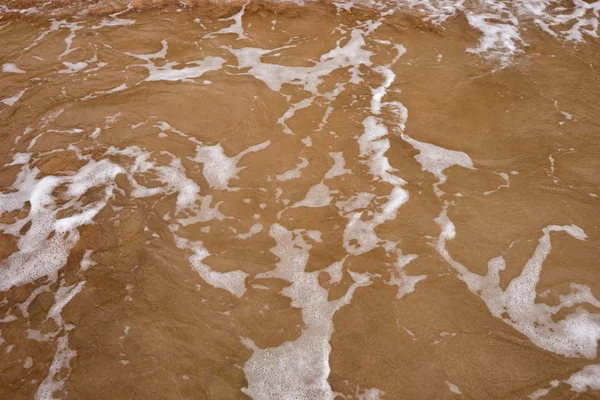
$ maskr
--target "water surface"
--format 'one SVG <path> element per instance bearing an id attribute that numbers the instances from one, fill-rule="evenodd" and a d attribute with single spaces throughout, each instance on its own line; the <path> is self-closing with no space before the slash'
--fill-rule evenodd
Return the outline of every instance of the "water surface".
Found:
<path id="1" fill-rule="evenodd" d="M 600 334 L 599 226 L 600 177 L 600 43 L 597 38 L 600 1 L 475 1 L 175 3 L 139 1 L 131 2 L 68 3 L 0 2 L 0 398 L 6 399 L 510 399 L 600 399 L 600 368 L 597 345 Z"/>

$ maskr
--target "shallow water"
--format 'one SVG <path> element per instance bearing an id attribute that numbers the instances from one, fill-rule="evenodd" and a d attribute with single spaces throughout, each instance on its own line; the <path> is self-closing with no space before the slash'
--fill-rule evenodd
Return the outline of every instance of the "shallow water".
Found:
<path id="1" fill-rule="evenodd" d="M 600 302 L 598 209 L 600 202 L 600 81 L 599 2 L 413 0 L 404 2 L 225 3 L 115 2 L 82 3 L 0 2 L 0 361 L 0 398 L 277 399 L 600 399 Z"/>

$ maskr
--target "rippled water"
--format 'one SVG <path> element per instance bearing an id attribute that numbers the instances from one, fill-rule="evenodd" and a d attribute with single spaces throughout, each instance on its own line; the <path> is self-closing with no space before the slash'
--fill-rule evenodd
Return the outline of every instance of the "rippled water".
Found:
<path id="1" fill-rule="evenodd" d="M 452 399 L 551 399 L 600 398 L 600 365 L 597 346 L 600 335 L 600 230 L 598 223 L 600 196 L 600 43 L 597 37 L 600 1 L 516 0 L 416 0 L 392 2 L 172 2 L 137 0 L 133 2 L 0 2 L 0 399 Z"/>

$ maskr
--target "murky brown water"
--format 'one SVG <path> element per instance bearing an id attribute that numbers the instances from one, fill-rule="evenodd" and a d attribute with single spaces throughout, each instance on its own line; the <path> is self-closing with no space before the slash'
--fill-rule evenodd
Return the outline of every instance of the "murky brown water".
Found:
<path id="1" fill-rule="evenodd" d="M 600 333 L 600 229 L 597 222 L 600 200 L 600 43 L 596 37 L 600 2 L 498 2 L 421 1 L 393 3 L 254 3 L 205 3 L 192 7 L 164 2 L 69 4 L 1 2 L 0 17 L 0 399 L 453 399 L 600 399 L 600 363 L 596 349 Z"/>

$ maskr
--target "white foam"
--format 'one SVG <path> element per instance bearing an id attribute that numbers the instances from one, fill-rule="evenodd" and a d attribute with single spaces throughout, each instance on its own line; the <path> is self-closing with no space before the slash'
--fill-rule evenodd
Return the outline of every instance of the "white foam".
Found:
<path id="1" fill-rule="evenodd" d="M 563 381 L 556 380 L 552 380 L 547 387 L 538 389 L 528 396 L 529 400 L 536 400 L 549 394 L 551 390 L 559 386 L 561 382 L 567 383 L 571 386 L 571 390 L 578 393 L 582 393 L 591 390 L 600 390 L 600 364 L 592 364 L 586 366 L 582 369 L 574 373 L 567 379 Z"/>
<path id="2" fill-rule="evenodd" d="M 386 393 L 377 388 L 371 388 L 362 390 L 361 394 L 358 390 L 357 393 L 356 398 L 359 400 L 378 400 Z"/>
<path id="3" fill-rule="evenodd" d="M 264 82 L 271 90 L 279 92 L 284 83 L 301 86 L 304 90 L 309 92 L 313 95 L 292 105 L 277 122 L 284 126 L 284 133 L 293 134 L 292 130 L 287 126 L 286 121 L 292 117 L 298 110 L 309 107 L 319 95 L 331 101 L 343 91 L 345 83 L 338 83 L 330 93 L 320 93 L 318 89 L 323 77 L 340 68 L 350 68 L 352 75 L 350 82 L 355 83 L 361 82 L 359 66 L 363 65 L 370 66 L 372 53 L 362 48 L 365 44 L 365 37 L 379 25 L 367 23 L 363 27 L 353 29 L 346 43 L 341 47 L 343 40 L 339 40 L 335 48 L 321 56 L 314 66 L 308 67 L 294 67 L 262 62 L 261 57 L 286 48 L 295 47 L 291 45 L 287 45 L 281 48 L 271 49 L 265 49 L 248 47 L 239 49 L 227 48 L 238 58 L 238 64 L 241 69 L 249 68 L 247 73 Z M 332 109 L 328 108 L 319 127 L 319 131 L 323 127 Z"/>
<path id="4" fill-rule="evenodd" d="M 51 318 L 55 320 L 59 328 L 57 332 L 41 335 L 38 331 L 28 330 L 28 337 L 40 341 L 46 341 L 51 339 L 62 329 L 65 333 L 56 340 L 57 348 L 47 376 L 42 382 L 38 388 L 35 395 L 35 400 L 49 400 L 54 399 L 54 393 L 62 388 L 71 371 L 70 362 L 76 356 L 76 352 L 70 348 L 68 343 L 69 331 L 73 329 L 73 325 L 64 324 L 61 314 L 63 309 L 83 288 L 85 281 L 81 281 L 76 284 L 68 286 L 62 281 L 54 296 L 54 302 L 45 319 Z"/>
<path id="5" fill-rule="evenodd" d="M 60 55 L 59 54 L 59 59 L 77 49 L 71 49 L 72 41 L 75 36 L 75 32 L 82 28 L 76 23 L 70 23 L 63 19 L 63 20 L 58 21 L 55 19 L 51 19 L 49 28 L 43 31 L 31 44 L 24 48 L 24 51 L 28 51 L 38 43 L 49 34 L 52 32 L 55 32 L 62 28 L 67 28 L 71 31 L 69 35 L 65 38 L 65 42 L 67 46 L 65 51 Z"/>
<path id="6" fill-rule="evenodd" d="M 405 5 L 422 12 L 425 14 L 424 19 L 439 24 L 445 21 L 449 18 L 455 15 L 459 11 L 463 10 L 464 0 L 407 0 Z"/>
<path id="7" fill-rule="evenodd" d="M 240 239 L 244 240 L 255 235 L 259 233 L 263 230 L 263 225 L 259 223 L 255 223 L 250 229 L 249 232 L 242 234 L 241 233 L 236 235 L 237 238 Z"/>
<path id="8" fill-rule="evenodd" d="M 324 269 L 330 276 L 329 284 L 330 283 L 336 283 L 340 282 L 343 276 L 343 267 L 344 263 L 348 257 L 348 255 L 346 255 L 342 260 L 334 262 Z"/>
<path id="9" fill-rule="evenodd" d="M 151 153 L 141 150 L 138 146 L 130 146 L 122 150 L 111 147 L 106 154 L 116 154 L 128 156 L 134 159 L 128 178 L 134 189 L 132 193 L 133 197 L 147 197 L 162 194 L 178 193 L 176 204 L 176 212 L 179 212 L 194 205 L 200 191 L 200 187 L 191 179 L 186 175 L 180 159 L 171 155 L 171 160 L 170 165 L 156 165 L 154 162 L 150 161 Z M 134 174 L 143 174 L 150 171 L 156 173 L 159 180 L 166 186 L 149 188 L 141 185 L 134 179 Z"/>
<path id="10" fill-rule="evenodd" d="M 334 161 L 334 165 L 332 167 L 325 175 L 325 179 L 329 179 L 346 174 L 352 173 L 351 169 L 345 169 L 345 161 L 343 152 L 330 152 L 329 155 Z"/>
<path id="11" fill-rule="evenodd" d="M 10 97 L 0 100 L 0 103 L 2 103 L 8 106 L 12 106 L 17 103 L 24 94 L 28 89 L 23 89 L 23 90 L 16 94 Z"/>
<path id="12" fill-rule="evenodd" d="M 55 320 L 60 327 L 64 327 L 64 323 L 61 314 L 63 309 L 83 288 L 85 281 L 82 281 L 74 285 L 68 286 L 64 286 L 64 282 L 61 282 L 61 286 L 59 287 L 54 295 L 55 299 L 54 303 L 48 312 L 47 318 L 51 318 Z"/>
<path id="13" fill-rule="evenodd" d="M 446 149 L 436 145 L 415 140 L 407 135 L 403 133 L 402 138 L 417 150 L 419 150 L 419 154 L 414 157 L 419 163 L 423 170 L 435 175 L 438 179 L 438 185 L 445 183 L 447 181 L 447 177 L 444 172 L 448 168 L 452 166 L 459 166 L 470 169 L 474 168 L 471 158 L 465 153 L 459 151 Z"/>
<path id="14" fill-rule="evenodd" d="M 378 245 L 379 240 L 375 232 L 375 228 L 385 222 L 394 219 L 399 208 L 408 201 L 409 193 L 402 187 L 406 182 L 401 178 L 393 174 L 396 170 L 392 168 L 385 154 L 390 147 L 387 128 L 374 117 L 367 117 L 363 122 L 365 130 L 358 140 L 360 152 L 364 163 L 368 165 L 370 173 L 376 178 L 392 185 L 392 189 L 387 198 L 387 202 L 381 206 L 381 211 L 373 212 L 371 218 L 367 220 L 362 219 L 362 212 L 352 212 L 345 215 L 348 219 L 344 234 L 344 248 L 351 254 L 358 255 L 374 249 Z M 346 203 L 340 202 L 337 207 L 347 207 Z"/>
<path id="15" fill-rule="evenodd" d="M 518 2 L 519 12 L 528 16 L 545 32 L 555 37 L 575 41 L 584 41 L 585 35 L 594 37 L 598 37 L 598 20 L 600 8 L 600 2 L 596 1 L 588 3 L 580 0 L 575 0 L 567 7 L 555 7 L 554 1 L 548 0 L 539 0 L 532 2 Z M 567 30 L 558 30 L 570 26 Z"/>
<path id="16" fill-rule="evenodd" d="M 447 201 L 443 210 L 436 221 L 442 229 L 436 247 L 440 254 L 459 274 L 459 278 L 466 283 L 470 291 L 481 297 L 494 317 L 501 319 L 526 336 L 537 346 L 545 350 L 569 357 L 584 357 L 590 359 L 596 357 L 598 340 L 600 339 L 600 314 L 590 314 L 585 308 L 580 308 L 557 321 L 553 320 L 554 315 L 562 309 L 583 303 L 588 303 L 600 308 L 600 302 L 591 293 L 588 287 L 583 285 L 571 285 L 572 292 L 565 296 L 560 296 L 560 305 L 552 306 L 536 301 L 537 294 L 536 287 L 539 281 L 543 263 L 551 251 L 550 233 L 555 232 L 563 232 L 579 240 L 585 240 L 586 236 L 582 229 L 574 225 L 557 226 L 551 225 L 545 228 L 534 253 L 524 267 L 520 275 L 513 279 L 504 291 L 500 286 L 499 272 L 505 268 L 505 262 L 502 256 L 491 259 L 488 264 L 488 273 L 484 276 L 473 273 L 450 256 L 446 248 L 446 242 L 454 238 L 455 234 L 454 226 L 447 216 Z"/>
<path id="17" fill-rule="evenodd" d="M 187 249 L 192 250 L 193 254 L 189 258 L 192 267 L 201 277 L 205 281 L 210 285 L 216 288 L 225 289 L 237 297 L 243 296 L 246 291 L 245 280 L 248 274 L 242 271 L 219 272 L 214 270 L 203 262 L 210 254 L 200 241 L 188 241 L 187 239 L 174 235 L 177 247 L 181 249 Z"/>
<path id="18" fill-rule="evenodd" d="M 372 201 L 376 197 L 373 193 L 360 192 L 355 195 L 347 199 L 336 202 L 336 206 L 345 213 L 349 213 L 356 210 L 361 209 L 367 208 Z"/>
<path id="19" fill-rule="evenodd" d="M 327 93 L 320 93 L 318 88 L 323 78 L 338 69 L 349 68 L 351 73 L 350 83 L 356 84 L 362 82 L 360 66 L 372 66 L 370 58 L 373 53 L 363 48 L 365 44 L 365 38 L 381 24 L 381 20 L 374 23 L 369 20 L 359 27 L 352 29 L 349 36 L 337 41 L 336 47 L 320 57 L 319 61 L 310 67 L 295 67 L 262 62 L 261 58 L 266 55 L 275 53 L 280 50 L 295 47 L 289 44 L 280 48 L 266 49 L 249 47 L 238 49 L 228 47 L 229 51 L 237 57 L 239 69 L 248 69 L 247 73 L 264 82 L 271 90 L 279 92 L 283 84 L 289 84 L 302 87 L 306 91 L 312 95 L 292 105 L 277 122 L 283 125 L 285 134 L 294 134 L 285 122 L 296 114 L 298 110 L 311 106 L 317 97 L 323 97 L 331 102 L 344 90 L 346 83 L 338 82 L 332 91 Z M 320 132 L 332 111 L 332 107 L 328 107 L 318 129 Z M 285 96 L 289 100 L 290 96 Z"/>
<path id="20" fill-rule="evenodd" d="M 293 307 L 301 308 L 305 327 L 300 337 L 296 341 L 284 343 L 279 347 L 260 349 L 250 339 L 242 338 L 243 343 L 253 350 L 253 354 L 243 367 L 249 385 L 243 389 L 244 393 L 255 399 L 275 400 L 284 399 L 333 399 L 333 393 L 327 380 L 330 370 L 328 358 L 331 348 L 329 343 L 333 330 L 332 316 L 341 307 L 349 303 L 357 287 L 371 284 L 368 276 L 350 272 L 354 282 L 343 297 L 334 301 L 328 301 L 328 292 L 318 284 L 319 271 L 305 272 L 310 246 L 306 240 L 320 241 L 320 232 L 300 230 L 290 231 L 278 224 L 273 224 L 270 233 L 277 245 L 270 251 L 280 258 L 275 270 L 257 275 L 257 278 L 279 278 L 292 283 L 281 292 L 291 298 Z"/>
<path id="21" fill-rule="evenodd" d="M 474 3 L 465 4 L 464 0 L 410 0 L 398 4 L 398 8 L 408 6 L 424 13 L 424 19 L 440 24 L 460 12 L 464 12 L 470 25 L 482 33 L 477 48 L 466 49 L 483 57 L 497 60 L 502 68 L 511 63 L 514 55 L 522 51 L 521 46 L 527 46 L 521 36 L 522 31 L 526 31 L 530 22 L 536 25 L 544 32 L 557 39 L 572 41 L 583 42 L 587 36 L 597 38 L 598 34 L 600 10 L 600 1 L 589 2 L 578 0 L 557 7 L 556 0 L 536 0 L 507 2 L 494 0 L 480 0 Z"/>
<path id="22" fill-rule="evenodd" d="M 400 44 L 395 46 L 397 53 L 396 57 L 389 64 L 375 68 L 375 71 L 381 74 L 384 78 L 384 83 L 377 88 L 372 90 L 371 111 L 374 115 L 379 115 L 381 111 L 383 97 L 386 95 L 388 89 L 395 79 L 396 75 L 391 69 L 391 67 L 400 57 L 406 53 L 406 48 Z M 391 44 L 390 42 L 379 41 L 380 43 Z"/>
<path id="23" fill-rule="evenodd" d="M 600 364 L 594 364 L 592 365 L 587 365 L 581 370 L 571 375 L 565 382 L 571 385 L 571 390 L 579 393 L 587 391 L 589 389 L 596 390 L 600 390 Z"/>
<path id="24" fill-rule="evenodd" d="M 311 187 L 307 193 L 304 199 L 296 203 L 291 206 L 292 208 L 301 207 L 312 207 L 314 208 L 323 207 L 330 204 L 333 199 L 331 195 L 339 192 L 337 191 L 332 191 L 328 186 L 321 182 Z"/>
<path id="25" fill-rule="evenodd" d="M 48 342 L 55 338 L 56 334 L 56 332 L 51 332 L 43 334 L 42 334 L 40 330 L 35 330 L 27 328 L 27 339 L 30 339 L 35 340 L 39 342 Z"/>
<path id="26" fill-rule="evenodd" d="M 7 73 L 16 73 L 23 74 L 26 72 L 25 71 L 19 68 L 16 64 L 12 63 L 4 63 L 2 66 L 2 72 Z"/>
<path id="27" fill-rule="evenodd" d="M 8 313 L 6 315 L 0 319 L 0 323 L 6 323 L 11 322 L 17 319 L 17 318 L 15 315 Z"/>
<path id="28" fill-rule="evenodd" d="M 561 111 L 562 115 L 563 114 L 567 120 L 571 120 L 573 119 L 573 115 L 565 111 Z"/>
<path id="29" fill-rule="evenodd" d="M 428 143 L 416 140 L 404 133 L 405 126 L 408 115 L 407 108 L 398 101 L 386 103 L 397 117 L 401 138 L 408 143 L 420 153 L 414 157 L 425 171 L 430 172 L 438 178 L 438 182 L 434 186 L 435 195 L 439 197 L 444 193 L 439 189 L 439 185 L 446 183 L 447 177 L 444 173 L 445 169 L 455 165 L 461 166 L 465 168 L 474 169 L 471 158 L 466 153 L 458 151 L 446 149 L 442 147 Z"/>
<path id="30" fill-rule="evenodd" d="M 317 130 L 315 131 L 318 132 L 322 131 L 330 116 L 334 109 L 332 106 L 328 106 L 324 114 Z"/>
<path id="31" fill-rule="evenodd" d="M 520 51 L 520 46 L 526 44 L 521 38 L 518 26 L 519 24 L 517 19 L 504 3 L 500 2 L 492 2 L 488 1 L 487 4 L 491 8 L 491 12 L 483 13 L 468 12 L 467 16 L 467 20 L 472 27 L 482 32 L 478 47 L 469 49 L 467 51 L 491 58 L 495 58 L 499 60 L 502 66 L 507 65 L 514 54 Z"/>
<path id="32" fill-rule="evenodd" d="M 210 33 L 204 36 L 204 38 L 212 38 L 217 35 L 226 34 L 233 34 L 237 35 L 237 40 L 248 39 L 248 38 L 245 34 L 242 23 L 242 19 L 245 12 L 245 9 L 249 2 L 246 2 L 238 13 L 228 18 L 221 19 L 218 21 L 234 21 L 229 27 L 223 28 L 218 31 Z"/>
<path id="33" fill-rule="evenodd" d="M 28 317 L 29 315 L 28 309 L 30 305 L 37 296 L 41 293 L 50 291 L 50 285 L 41 285 L 34 289 L 30 294 L 27 300 L 17 305 L 24 317 Z"/>
<path id="34" fill-rule="evenodd" d="M 123 54 L 129 55 L 142 60 L 146 61 L 150 64 L 152 64 L 152 61 L 156 59 L 161 59 L 165 58 L 167 53 L 168 47 L 168 43 L 164 38 L 161 42 L 161 50 L 155 53 L 145 54 L 138 54 L 134 53 L 126 52 Z"/>
<path id="35" fill-rule="evenodd" d="M 68 342 L 68 334 L 65 334 L 57 339 L 57 348 L 47 376 L 42 382 L 35 393 L 35 400 L 54 400 L 54 393 L 62 388 L 67 377 L 63 375 L 62 379 L 56 377 L 62 375 L 62 373 L 65 369 L 70 372 L 70 364 L 72 359 L 76 356 L 76 352 L 69 347 Z"/>
<path id="36" fill-rule="evenodd" d="M 389 160 L 385 154 L 390 148 L 390 142 L 388 137 L 388 131 L 385 125 L 381 123 L 374 117 L 367 117 L 363 122 L 364 132 L 360 137 L 358 141 L 361 156 L 365 158 L 365 163 L 369 166 L 370 172 L 373 176 L 391 184 L 395 186 L 400 186 L 406 183 L 403 179 L 393 174 L 396 170 L 389 164 Z"/>
<path id="37" fill-rule="evenodd" d="M 387 284 L 398 286 L 397 298 L 401 298 L 406 295 L 413 292 L 417 283 L 427 278 L 427 275 L 410 276 L 402 269 L 419 256 L 412 254 L 404 255 L 401 250 L 396 251 L 397 258 L 395 268 L 390 279 Z"/>
<path id="38" fill-rule="evenodd" d="M 284 172 L 284 173 L 277 175 L 276 178 L 279 181 L 285 181 L 299 178 L 302 174 L 300 171 L 305 168 L 309 165 L 308 159 L 304 157 L 300 157 L 301 162 L 297 164 L 295 168 Z"/>
<path id="39" fill-rule="evenodd" d="M 458 395 L 462 395 L 463 394 L 459 387 L 456 385 L 448 381 L 445 381 L 448 387 L 451 392 Z"/>
<path id="40" fill-rule="evenodd" d="M 129 26 L 133 24 L 137 21 L 130 19 L 118 18 L 118 16 L 130 10 L 129 6 L 127 10 L 115 13 L 109 15 L 110 18 L 104 18 L 99 24 L 92 27 L 91 29 L 99 29 L 103 27 L 127 26 Z"/>
<path id="41" fill-rule="evenodd" d="M 88 66 L 88 63 L 84 62 L 71 63 L 69 62 L 63 62 L 63 64 L 68 68 L 57 71 L 62 74 L 71 74 L 75 73 L 84 69 Z"/>
<path id="42" fill-rule="evenodd" d="M 196 156 L 191 160 L 205 164 L 204 165 L 203 173 L 205 178 L 213 189 L 224 190 L 228 189 L 229 181 L 234 178 L 237 178 L 237 174 L 246 167 L 236 167 L 239 160 L 245 155 L 252 152 L 256 152 L 266 149 L 270 144 L 270 140 L 265 142 L 251 146 L 233 157 L 228 157 L 225 153 L 220 143 L 212 146 L 198 146 Z"/>
<path id="43" fill-rule="evenodd" d="M 101 96 L 118 92 L 127 89 L 127 84 L 124 83 L 114 88 L 104 91 L 98 91 L 88 95 L 84 96 L 81 100 L 87 100 L 95 98 Z"/>
<path id="44" fill-rule="evenodd" d="M 123 171 L 122 168 L 106 160 L 90 162 L 73 175 L 59 177 L 50 175 L 38 180 L 37 176 L 39 172 L 36 168 L 31 169 L 25 164 L 11 187 L 17 191 L 0 194 L 0 213 L 22 209 L 28 200 L 32 206 L 28 216 L 9 225 L 1 224 L 0 229 L 4 232 L 18 237 L 18 251 L 12 254 L 0 264 L 0 290 L 7 290 L 14 286 L 18 286 L 45 276 L 55 280 L 57 272 L 65 263 L 70 250 L 78 240 L 77 227 L 89 223 L 104 206 L 112 195 L 114 177 Z M 104 187 L 104 194 L 102 198 L 83 207 L 77 199 L 91 187 Z M 52 193 L 58 186 L 67 184 L 69 189 L 67 193 L 71 200 L 62 206 L 56 206 Z M 62 210 L 74 207 L 79 208 L 79 212 L 58 220 L 56 215 Z M 20 235 L 20 230 L 28 223 L 32 224 L 24 235 Z M 49 240 L 48 238 L 53 231 L 54 235 Z"/>
<path id="45" fill-rule="evenodd" d="M 483 195 L 489 195 L 494 193 L 503 188 L 509 188 L 510 186 L 510 177 L 508 174 L 504 173 L 497 173 L 497 175 L 498 175 L 504 179 L 505 183 L 501 185 L 499 185 L 496 189 L 489 191 L 484 192 Z"/>
<path id="46" fill-rule="evenodd" d="M 64 39 L 66 45 L 66 49 L 57 57 L 60 59 L 65 56 L 73 52 L 79 48 L 73 48 L 73 40 L 76 35 L 76 31 L 83 28 L 76 22 L 72 23 L 68 23 L 64 20 L 59 22 L 59 27 L 67 27 L 70 31 L 69 35 Z"/>
<path id="47" fill-rule="evenodd" d="M 278 120 L 277 122 L 284 127 L 284 133 L 292 135 L 294 134 L 292 130 L 287 126 L 286 121 L 291 118 L 295 115 L 296 111 L 309 107 L 313 102 L 316 96 L 312 96 L 292 105 Z"/>
<path id="48" fill-rule="evenodd" d="M 351 80 L 356 83 L 360 82 L 358 66 L 362 65 L 371 66 L 370 57 L 373 53 L 361 48 L 365 45 L 364 36 L 366 32 L 360 29 L 355 29 L 351 31 L 351 36 L 344 46 L 340 47 L 339 42 L 336 48 L 321 56 L 320 61 L 311 67 L 294 67 L 261 62 L 261 57 L 281 49 L 270 50 L 250 47 L 238 49 L 228 48 L 237 57 L 240 68 L 249 68 L 248 73 L 265 83 L 271 90 L 279 92 L 283 83 L 287 83 L 301 86 L 307 91 L 317 95 L 319 85 L 322 81 L 322 77 L 326 76 L 335 70 L 341 68 L 351 67 L 353 76 Z"/>
<path id="49" fill-rule="evenodd" d="M 98 127 L 96 127 L 90 136 L 91 138 L 96 139 L 97 139 L 102 131 L 102 129 Z"/>
<path id="50" fill-rule="evenodd" d="M 185 81 L 202 76 L 205 73 L 209 71 L 219 70 L 225 61 L 223 58 L 219 57 L 208 56 L 204 60 L 185 63 L 185 67 L 176 69 L 172 68 L 182 65 L 177 62 L 168 62 L 159 67 L 149 64 L 144 66 L 149 70 L 149 75 L 146 79 L 146 81 Z"/>
<path id="51" fill-rule="evenodd" d="M 174 133 L 189 140 L 189 141 L 198 145 L 202 145 L 202 142 L 193 137 L 172 126 L 168 123 L 164 121 L 159 121 L 158 123 L 153 125 L 161 130 L 161 133 L 167 134 L 168 133 Z M 135 125 L 134 128 L 138 128 Z M 141 124 L 137 124 L 138 126 Z"/>
<path id="52" fill-rule="evenodd" d="M 128 26 L 133 24 L 137 21 L 129 19 L 114 18 L 112 19 L 103 19 L 100 23 L 100 24 L 93 26 L 92 29 L 98 29 L 104 27 L 126 26 Z"/>
<path id="53" fill-rule="evenodd" d="M 31 157 L 31 153 L 15 153 L 13 156 L 13 161 L 5 165 L 8 166 L 19 165 L 28 164 Z"/>
<path id="54" fill-rule="evenodd" d="M 146 61 L 146 64 L 138 64 L 148 70 L 149 74 L 145 81 L 194 81 L 191 79 L 200 77 L 206 72 L 220 69 L 225 61 L 222 57 L 208 56 L 203 60 L 187 62 L 186 64 L 182 64 L 172 61 L 168 61 L 162 65 L 158 66 L 154 63 L 155 60 L 162 59 L 166 57 L 168 49 L 168 43 L 165 39 L 161 41 L 162 48 L 159 52 L 148 54 L 140 54 L 125 52 L 124 54 Z"/>
<path id="55" fill-rule="evenodd" d="M 87 270 L 91 267 L 97 264 L 96 263 L 96 262 L 91 259 L 91 255 L 93 251 L 94 250 L 86 250 L 84 254 L 80 263 L 80 268 L 83 272 Z"/>
<path id="56" fill-rule="evenodd" d="M 386 93 L 386 90 L 391 84 L 394 81 L 395 75 L 390 69 L 386 68 L 382 68 L 381 71 L 385 77 L 385 81 L 383 85 L 372 91 L 373 94 L 371 102 L 371 112 L 376 115 L 380 114 L 381 108 L 381 102 L 383 97 Z"/>
<path id="57" fill-rule="evenodd" d="M 214 207 L 210 206 L 213 200 L 213 195 L 208 195 L 204 196 L 200 196 L 200 201 L 201 203 L 199 208 L 188 209 L 187 212 L 193 214 L 188 217 L 177 219 L 177 222 L 183 226 L 186 226 L 200 222 L 205 222 L 210 221 L 214 219 L 218 220 L 222 220 L 226 217 L 219 211 L 219 207 L 222 202 L 218 202 Z M 209 227 L 205 227 L 201 229 L 209 229 Z"/>
<path id="58" fill-rule="evenodd" d="M 550 382 L 549 387 L 545 388 L 541 388 L 535 391 L 528 396 L 528 399 L 532 400 L 536 400 L 547 395 L 553 388 L 557 387 L 560 383 L 558 380 L 554 380 Z"/>
<path id="59" fill-rule="evenodd" d="M 78 228 L 93 221 L 94 217 L 106 206 L 116 186 L 114 177 L 125 172 L 132 188 L 131 195 L 137 197 L 177 194 L 176 205 L 177 212 L 187 212 L 186 218 L 181 223 L 193 223 L 192 219 L 205 220 L 221 217 L 217 209 L 210 208 L 211 198 L 203 197 L 200 208 L 196 208 L 200 188 L 195 182 L 187 177 L 180 160 L 166 152 L 161 153 L 172 158 L 169 165 L 158 165 L 153 161 L 150 153 L 133 146 L 123 149 L 109 148 L 104 156 L 129 156 L 132 160 L 125 168 L 106 159 L 96 160 L 82 156 L 77 148 L 70 145 L 69 149 L 75 152 L 81 160 L 88 160 L 86 165 L 70 175 L 56 176 L 48 175 L 38 180 L 39 171 L 29 166 L 30 156 L 23 153 L 15 155 L 11 164 L 22 164 L 21 170 L 11 188 L 12 192 L 0 194 L 0 214 L 21 209 L 29 202 L 32 208 L 27 216 L 10 224 L 0 224 L 0 231 L 18 237 L 18 250 L 2 261 L 0 271 L 0 290 L 5 290 L 45 277 L 55 281 L 59 269 L 65 264 L 70 251 L 79 238 Z M 163 185 L 148 188 L 138 183 L 135 176 L 153 173 L 153 179 Z M 92 188 L 99 188 L 99 195 L 93 202 L 85 202 L 80 198 Z M 60 186 L 67 187 L 61 205 L 56 204 L 52 193 Z M 91 266 L 90 253 L 86 250 L 80 266 L 84 271 Z M 69 209 L 69 216 L 58 219 L 57 215 Z M 21 232 L 26 225 L 30 225 L 26 233 Z"/>

